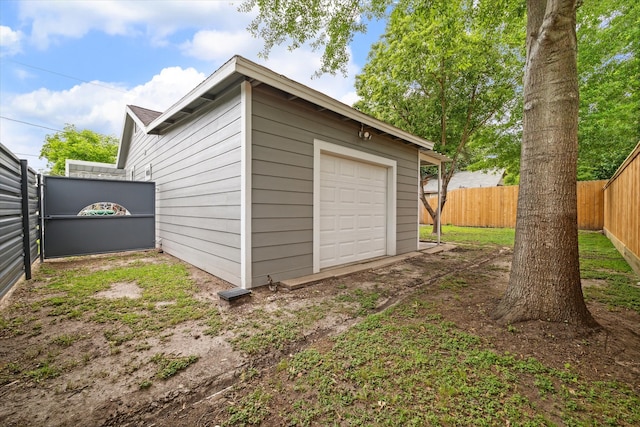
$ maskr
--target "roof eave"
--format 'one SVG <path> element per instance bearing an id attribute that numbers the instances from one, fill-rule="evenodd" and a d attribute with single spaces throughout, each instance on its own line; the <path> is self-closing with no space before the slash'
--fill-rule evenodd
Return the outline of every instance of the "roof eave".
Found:
<path id="1" fill-rule="evenodd" d="M 284 76 L 275 74 L 274 72 L 242 57 L 235 57 L 236 71 L 250 78 L 257 80 L 295 96 L 306 100 L 323 108 L 330 110 L 364 125 L 371 127 L 385 133 L 429 150 L 433 149 L 434 144 L 431 142 L 376 119 L 351 107 L 331 97 L 292 80 Z"/>
<path id="2" fill-rule="evenodd" d="M 153 121 L 144 129 L 148 133 L 160 133 L 179 123 L 172 118 L 185 109 L 196 99 L 204 96 L 219 86 L 236 81 L 236 77 L 244 76 L 249 79 L 256 80 L 290 94 L 294 97 L 298 97 L 376 130 L 415 145 L 423 149 L 432 150 L 434 145 L 432 142 L 411 134 L 374 118 L 328 96 L 324 94 L 276 73 L 269 69 L 239 56 L 235 56 L 214 73 Z M 162 128 L 163 123 L 169 125 Z"/>
<path id="3" fill-rule="evenodd" d="M 131 142 L 131 138 L 133 127 L 134 119 L 132 118 L 133 114 L 128 106 L 127 106 L 125 110 L 125 117 L 124 124 L 117 155 L 116 162 L 116 168 L 124 168 L 128 154 Z"/>
<path id="4" fill-rule="evenodd" d="M 158 127 L 185 108 L 195 99 L 201 97 L 233 75 L 235 71 L 235 60 L 239 57 L 234 57 L 223 65 L 215 72 L 168 109 L 150 123 L 145 129 L 147 133 L 159 133 Z"/>

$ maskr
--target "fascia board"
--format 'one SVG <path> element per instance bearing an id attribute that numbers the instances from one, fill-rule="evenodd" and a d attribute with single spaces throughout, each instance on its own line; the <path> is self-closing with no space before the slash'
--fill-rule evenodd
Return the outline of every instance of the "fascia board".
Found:
<path id="1" fill-rule="evenodd" d="M 419 156 L 420 160 L 432 164 L 439 164 L 448 162 L 452 162 L 452 159 L 444 155 L 434 151 L 429 150 L 427 151 L 420 151 Z"/>
<path id="2" fill-rule="evenodd" d="M 169 118 L 178 113 L 196 99 L 222 83 L 235 73 L 261 82 L 317 105 L 370 127 L 418 146 L 429 150 L 433 149 L 433 143 L 378 120 L 324 94 L 294 81 L 284 76 L 276 74 L 271 70 L 239 56 L 235 56 L 208 78 L 144 128 L 148 134 Z"/>
<path id="3" fill-rule="evenodd" d="M 116 168 L 123 168 L 126 163 L 127 158 L 131 142 L 131 138 L 133 125 L 134 120 L 132 116 L 135 116 L 129 108 L 127 105 L 126 110 L 124 123 L 116 160 Z"/>
<path id="4" fill-rule="evenodd" d="M 210 76 L 202 82 L 195 88 L 177 102 L 154 120 L 145 128 L 145 132 L 149 133 L 166 120 L 179 112 L 192 102 L 194 100 L 203 95 L 221 83 L 235 72 L 235 64 L 238 57 L 234 57 L 226 63 Z"/>

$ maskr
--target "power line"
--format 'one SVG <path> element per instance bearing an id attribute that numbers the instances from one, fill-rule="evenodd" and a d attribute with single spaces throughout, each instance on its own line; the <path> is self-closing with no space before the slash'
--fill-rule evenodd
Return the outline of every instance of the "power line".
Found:
<path id="1" fill-rule="evenodd" d="M 4 61 L 12 62 L 19 65 L 41 71 L 64 77 L 70 79 L 97 86 L 115 91 L 122 93 L 127 93 L 127 91 L 110 86 L 85 80 L 72 76 L 51 70 L 44 68 L 31 65 L 10 59 L 6 58 Z"/>
<path id="2" fill-rule="evenodd" d="M 28 122 L 11 118 L 4 116 L 0 115 L 0 118 L 3 119 L 23 124 L 31 126 L 45 129 L 50 130 L 57 132 L 65 132 L 62 130 L 53 128 Z"/>

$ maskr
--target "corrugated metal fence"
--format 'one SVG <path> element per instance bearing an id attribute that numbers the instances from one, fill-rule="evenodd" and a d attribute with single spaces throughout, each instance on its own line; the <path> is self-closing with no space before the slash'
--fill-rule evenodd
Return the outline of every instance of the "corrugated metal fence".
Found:
<path id="1" fill-rule="evenodd" d="M 447 193 L 447 201 L 443 213 L 442 224 L 450 224 L 460 226 L 511 228 L 515 227 L 518 191 L 519 186 L 503 186 L 496 187 L 473 188 L 452 190 Z M 577 183 L 578 201 L 578 228 L 585 230 L 603 230 L 604 218 L 604 197 L 603 188 L 607 181 L 586 181 Z M 420 216 L 422 224 L 431 224 L 431 219 L 426 210 L 420 202 Z M 434 209 L 438 200 L 433 196 L 429 201 Z"/>
<path id="2" fill-rule="evenodd" d="M 604 189 L 605 208 L 604 213 L 604 232 L 628 262 L 631 267 L 640 275 L 640 142 L 608 182 Z"/>
<path id="3" fill-rule="evenodd" d="M 38 236 L 38 192 L 36 172 L 28 167 L 26 160 L 21 160 L 14 156 L 4 145 L 0 144 L 0 297 L 2 297 L 23 274 L 29 279 L 31 275 L 31 264 L 37 258 L 38 252 L 37 240 Z"/>

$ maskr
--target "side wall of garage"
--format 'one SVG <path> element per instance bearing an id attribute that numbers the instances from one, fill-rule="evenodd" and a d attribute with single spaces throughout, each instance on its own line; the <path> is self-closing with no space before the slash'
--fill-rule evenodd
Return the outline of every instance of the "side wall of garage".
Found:
<path id="1" fill-rule="evenodd" d="M 358 137 L 360 126 L 352 121 L 346 121 L 336 114 L 326 111 L 320 111 L 312 105 L 290 98 L 283 93 L 264 85 L 259 85 L 252 90 L 252 208 L 252 286 L 259 286 L 267 283 L 267 274 L 275 281 L 313 273 L 313 253 L 314 141 L 319 140 L 346 147 L 376 156 L 394 160 L 396 164 L 396 209 L 395 242 L 397 255 L 417 249 L 418 217 L 417 186 L 418 180 L 418 154 L 416 148 L 374 133 L 372 140 L 363 140 Z"/>
<path id="2" fill-rule="evenodd" d="M 126 165 L 127 177 L 134 180 L 153 180 L 156 184 L 156 239 L 163 250 L 210 273 L 239 286 L 241 282 L 241 122 L 241 96 L 239 87 L 214 101 L 210 107 L 195 114 L 184 123 L 160 135 L 152 135 L 139 131 L 134 134 Z"/>

